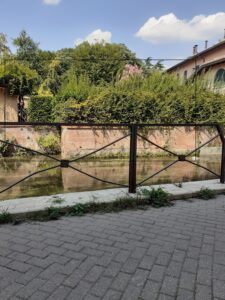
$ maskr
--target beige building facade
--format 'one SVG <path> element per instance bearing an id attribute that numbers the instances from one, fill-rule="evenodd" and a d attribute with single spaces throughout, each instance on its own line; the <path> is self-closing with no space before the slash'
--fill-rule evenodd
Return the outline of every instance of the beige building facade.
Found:
<path id="1" fill-rule="evenodd" d="M 193 48 L 193 54 L 192 56 L 177 64 L 168 69 L 167 72 L 176 74 L 180 79 L 184 81 L 196 75 L 204 74 L 207 78 L 209 82 L 211 87 L 219 88 L 221 90 L 225 92 L 225 39 L 212 46 L 208 48 L 208 41 L 205 42 L 205 50 L 198 52 L 198 47 L 196 44 Z"/>
<path id="2" fill-rule="evenodd" d="M 6 122 L 4 121 L 11 122 L 18 122 L 18 111 L 17 96 L 12 96 L 8 93 L 6 88 L 0 87 L 0 122 Z"/>

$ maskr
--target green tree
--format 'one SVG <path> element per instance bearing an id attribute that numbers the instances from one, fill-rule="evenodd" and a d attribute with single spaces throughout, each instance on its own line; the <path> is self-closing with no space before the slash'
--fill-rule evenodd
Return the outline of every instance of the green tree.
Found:
<path id="1" fill-rule="evenodd" d="M 16 59 L 18 59 L 21 63 L 25 64 L 31 68 L 32 69 L 38 70 L 39 69 L 40 59 L 38 55 L 39 51 L 39 44 L 33 41 L 31 37 L 27 34 L 25 30 L 23 30 L 17 38 L 13 39 L 13 44 L 16 48 Z"/>
<path id="2" fill-rule="evenodd" d="M 3 58 L 10 55 L 11 53 L 10 48 L 8 46 L 7 36 L 4 33 L 0 33 L 0 58 Z"/>
<path id="3" fill-rule="evenodd" d="M 24 107 L 24 101 L 23 99 L 24 95 L 30 95 L 33 91 L 38 79 L 38 75 L 36 71 L 31 69 L 27 66 L 24 65 L 17 61 L 11 60 L 7 60 L 0 63 L 0 86 L 6 87 L 8 91 L 11 95 L 18 95 L 18 108 L 19 122 L 25 121 L 26 119 Z"/>
<path id="4" fill-rule="evenodd" d="M 92 83 L 96 84 L 105 83 L 113 83 L 120 78 L 126 64 L 141 66 L 141 62 L 136 58 L 135 54 L 130 51 L 125 45 L 121 44 L 103 44 L 99 43 L 91 45 L 87 42 L 85 42 L 75 48 L 73 54 L 73 65 L 72 67 L 74 72 L 78 77 L 82 75 L 86 76 L 90 79 Z"/>

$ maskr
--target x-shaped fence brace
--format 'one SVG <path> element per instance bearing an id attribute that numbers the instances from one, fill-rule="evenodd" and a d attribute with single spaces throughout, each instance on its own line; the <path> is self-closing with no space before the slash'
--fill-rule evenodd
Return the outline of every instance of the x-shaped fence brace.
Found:
<path id="1" fill-rule="evenodd" d="M 57 162 L 57 165 L 34 172 L 28 175 L 0 191 L 2 193 L 10 189 L 33 176 L 48 171 L 58 168 L 69 168 L 75 171 L 94 179 L 104 183 L 110 184 L 121 187 L 129 188 L 130 193 L 136 193 L 136 187 L 143 185 L 147 181 L 179 162 L 187 162 L 203 169 L 220 178 L 221 183 L 225 183 L 225 144 L 223 128 L 219 125 L 214 125 L 219 133 L 215 136 L 187 154 L 183 155 L 180 155 L 161 146 L 155 143 L 137 132 L 139 125 L 130 125 L 130 132 L 122 137 L 117 139 L 110 143 L 89 153 L 79 157 L 71 160 L 59 159 L 53 156 L 7 141 L 0 139 L 1 143 L 22 149 L 48 158 Z M 129 185 L 126 185 L 114 182 L 99 178 L 81 170 L 71 165 L 71 164 L 79 161 L 97 153 L 119 142 L 128 137 L 130 137 L 130 151 L 129 174 Z M 137 147 L 137 137 L 144 140 L 150 144 L 164 151 L 173 156 L 178 158 L 160 170 L 138 183 L 136 181 L 136 169 Z M 205 167 L 186 158 L 195 153 L 220 136 L 222 147 L 221 174 L 220 175 Z M 165 124 L 164 126 L 169 126 Z"/>

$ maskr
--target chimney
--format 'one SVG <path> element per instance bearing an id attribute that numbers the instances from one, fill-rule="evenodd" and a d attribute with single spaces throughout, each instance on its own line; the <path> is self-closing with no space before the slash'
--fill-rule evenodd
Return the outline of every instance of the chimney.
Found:
<path id="1" fill-rule="evenodd" d="M 205 44 L 205 49 L 209 48 L 208 47 L 208 41 L 206 39 Z"/>
<path id="2" fill-rule="evenodd" d="M 198 45 L 194 45 L 193 48 L 193 55 L 197 54 L 197 51 Z"/>

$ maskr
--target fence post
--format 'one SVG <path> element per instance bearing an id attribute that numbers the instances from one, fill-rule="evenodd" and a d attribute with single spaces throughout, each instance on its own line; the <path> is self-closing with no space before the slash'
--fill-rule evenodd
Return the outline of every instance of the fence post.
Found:
<path id="1" fill-rule="evenodd" d="M 131 132 L 130 139 L 130 152 L 129 169 L 129 193 L 136 193 L 136 167 L 137 149 L 137 125 L 131 125 L 130 128 L 130 134 Z"/>
<path id="2" fill-rule="evenodd" d="M 221 164 L 220 183 L 225 183 L 225 143 L 224 130 L 222 126 L 221 125 L 217 125 L 217 129 L 221 140 L 222 145 L 222 149 Z"/>

